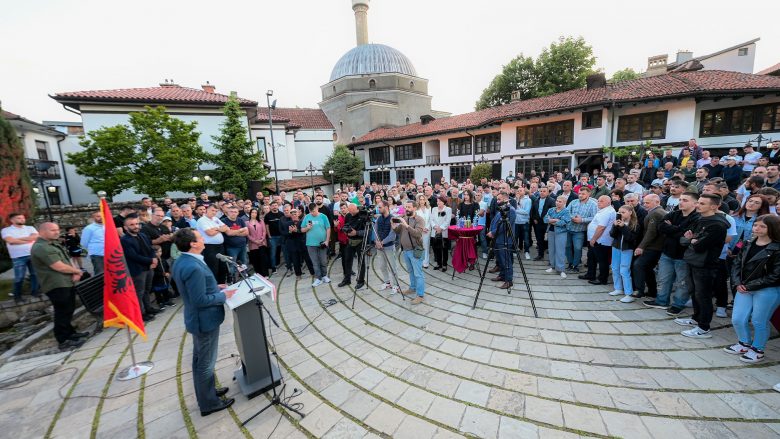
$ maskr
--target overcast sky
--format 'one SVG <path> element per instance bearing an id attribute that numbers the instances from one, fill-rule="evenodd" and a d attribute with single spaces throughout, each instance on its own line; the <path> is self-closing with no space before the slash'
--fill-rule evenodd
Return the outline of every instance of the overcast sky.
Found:
<path id="1" fill-rule="evenodd" d="M 153 86 L 170 77 L 183 86 L 198 87 L 208 79 L 223 94 L 235 89 L 242 98 L 264 101 L 266 89 L 273 89 L 280 107 L 316 107 L 321 97 L 320 86 L 328 81 L 332 67 L 341 56 L 355 45 L 354 19 L 350 0 L 219 1 L 137 0 L 132 1 L 62 0 L 4 0 L 0 17 L 0 41 L 4 42 L 0 62 L 0 98 L 4 109 L 34 120 L 79 120 L 47 96 L 56 92 Z M 696 57 L 758 37 L 755 71 L 780 62 L 780 34 L 775 23 L 780 13 L 780 1 L 761 0 L 744 3 L 729 1 L 690 2 L 665 0 L 652 2 L 606 1 L 429 0 L 372 0 L 369 12 L 369 41 L 393 46 L 411 59 L 419 75 L 428 79 L 434 109 L 460 113 L 471 111 L 479 95 L 506 62 L 520 53 L 535 56 L 560 35 L 582 36 L 593 46 L 598 66 L 608 74 L 626 67 L 644 71 L 648 56 L 668 53 L 672 62 L 677 49 L 690 49 Z"/>

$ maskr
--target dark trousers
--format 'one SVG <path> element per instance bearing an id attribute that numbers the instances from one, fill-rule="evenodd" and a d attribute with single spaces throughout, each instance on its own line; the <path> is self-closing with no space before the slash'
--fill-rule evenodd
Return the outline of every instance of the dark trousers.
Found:
<path id="1" fill-rule="evenodd" d="M 593 247 L 589 245 L 588 260 L 588 270 L 586 275 L 591 278 L 597 279 L 600 282 L 605 283 L 608 281 L 611 252 L 611 246 L 608 246 L 597 243 Z M 597 276 L 596 269 L 598 265 L 598 274 Z"/>
<path id="2" fill-rule="evenodd" d="M 450 254 L 450 243 L 449 239 L 440 236 L 436 236 L 431 238 L 431 245 L 433 249 L 434 257 L 437 266 L 442 267 L 447 267 L 449 252 Z"/>
<path id="3" fill-rule="evenodd" d="M 545 233 L 548 225 L 541 222 L 538 224 L 533 224 L 533 229 L 537 244 L 537 258 L 543 258 L 544 254 L 547 249 L 547 243 L 545 240 Z"/>
<path id="4" fill-rule="evenodd" d="M 217 357 L 219 337 L 219 329 L 204 333 L 192 334 L 193 344 L 192 366 L 193 378 L 193 383 L 198 404 L 201 411 L 209 411 L 219 407 L 223 404 L 216 392 L 214 369 Z"/>
<path id="5" fill-rule="evenodd" d="M 226 282 L 227 274 L 227 268 L 224 262 L 219 261 L 215 256 L 219 253 L 224 254 L 224 244 L 205 244 L 205 247 L 202 253 L 204 261 L 211 271 L 217 281 L 218 284 L 223 284 Z"/>
<path id="6" fill-rule="evenodd" d="M 302 276 L 302 265 L 304 261 L 305 245 L 297 240 L 291 239 L 287 239 L 285 244 L 286 248 L 286 256 L 288 259 L 286 262 L 294 272 L 298 276 Z"/>
<path id="7" fill-rule="evenodd" d="M 657 296 L 657 282 L 654 270 L 657 266 L 662 253 L 661 251 L 645 249 L 642 254 L 638 257 L 633 265 L 632 276 L 634 285 L 638 293 L 653 297 Z M 645 285 L 648 291 L 645 294 Z"/>
<path id="8" fill-rule="evenodd" d="M 529 252 L 531 244 L 530 233 L 530 224 L 515 224 L 514 237 L 517 243 L 517 247 L 519 251 Z"/>
<path id="9" fill-rule="evenodd" d="M 66 288 L 56 288 L 51 290 L 46 293 L 52 303 L 54 311 L 54 325 L 53 332 L 58 343 L 62 343 L 69 339 L 76 331 L 71 324 L 71 322 L 75 309 L 75 292 L 73 287 Z"/>
<path id="10" fill-rule="evenodd" d="M 144 316 L 152 308 L 151 303 L 150 294 L 152 289 L 153 275 L 153 271 L 151 269 L 143 271 L 139 274 L 132 277 L 139 303 L 141 312 Z"/>
<path id="11" fill-rule="evenodd" d="M 250 263 L 253 267 L 254 271 L 262 276 L 267 277 L 270 264 L 270 254 L 269 247 L 265 246 L 260 248 L 249 251 L 249 259 Z"/>
<path id="12" fill-rule="evenodd" d="M 358 273 L 357 282 L 361 283 L 365 281 L 365 258 L 360 255 L 361 245 L 351 246 L 353 245 L 346 245 L 344 256 L 344 279 L 347 281 L 351 281 L 351 277 L 353 262 L 356 256 L 358 256 Z"/>
<path id="13" fill-rule="evenodd" d="M 692 317 L 697 323 L 699 328 L 709 331 L 713 313 L 713 288 L 715 279 L 717 275 L 715 267 L 698 268 L 690 266 L 690 277 L 693 287 L 693 305 L 694 311 Z"/>
<path id="14" fill-rule="evenodd" d="M 724 308 L 728 305 L 728 295 L 727 278 L 729 273 L 725 259 L 718 259 L 717 263 L 716 274 L 714 281 L 714 294 L 716 301 L 716 306 Z"/>

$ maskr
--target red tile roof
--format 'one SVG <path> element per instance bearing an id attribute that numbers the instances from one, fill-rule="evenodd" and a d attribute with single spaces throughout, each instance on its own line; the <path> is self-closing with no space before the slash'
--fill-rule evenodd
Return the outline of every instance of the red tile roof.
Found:
<path id="1" fill-rule="evenodd" d="M 774 73 L 780 72 L 780 63 L 778 63 L 774 65 L 760 71 L 755 74 L 762 75 L 768 75 Z"/>
<path id="2" fill-rule="evenodd" d="M 21 116 L 15 114 L 4 110 L 0 110 L 0 117 L 1 117 L 7 120 L 20 119 L 21 119 Z"/>
<path id="3" fill-rule="evenodd" d="M 166 85 L 156 87 L 103 90 L 81 91 L 58 93 L 51 97 L 60 102 L 66 101 L 115 102 L 154 103 L 223 105 L 230 96 L 217 93 L 210 93 L 203 90 L 175 85 Z M 256 106 L 257 102 L 250 100 L 238 98 L 240 104 Z"/>
<path id="4" fill-rule="evenodd" d="M 307 176 L 299 177 L 283 180 L 279 180 L 279 190 L 288 192 L 300 189 L 311 188 L 312 186 L 312 178 Z M 331 181 L 320 175 L 316 175 L 313 177 L 314 187 L 330 185 Z M 268 188 L 275 189 L 275 183 L 272 181 L 265 186 Z"/>
<path id="5" fill-rule="evenodd" d="M 381 141 L 398 140 L 476 128 L 514 118 L 536 114 L 616 103 L 632 102 L 666 98 L 723 95 L 765 91 L 780 92 L 780 77 L 748 74 L 733 72 L 709 70 L 703 71 L 671 73 L 610 84 L 603 88 L 589 89 L 582 88 L 543 97 L 519 101 L 474 112 L 434 120 L 424 125 L 417 123 L 397 127 L 379 128 L 369 132 L 350 144 L 356 146 Z"/>
<path id="6" fill-rule="evenodd" d="M 287 126 L 297 128 L 319 130 L 332 130 L 333 126 L 327 118 L 324 112 L 318 108 L 277 108 L 272 111 L 272 117 L 274 122 L 285 123 Z M 268 107 L 258 107 L 256 122 L 263 123 L 268 123 Z"/>

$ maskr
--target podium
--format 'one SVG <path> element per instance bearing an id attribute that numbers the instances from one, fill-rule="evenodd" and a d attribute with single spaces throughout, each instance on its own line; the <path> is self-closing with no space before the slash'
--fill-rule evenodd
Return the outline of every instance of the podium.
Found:
<path id="1" fill-rule="evenodd" d="M 235 293 L 231 298 L 226 300 L 226 304 L 233 313 L 234 334 L 242 366 L 233 373 L 243 395 L 250 399 L 280 384 L 281 374 L 276 364 L 271 361 L 266 335 L 264 315 L 259 303 L 255 299 L 255 294 L 261 298 L 276 289 L 273 283 L 258 275 L 246 278 L 248 282 L 242 281 L 229 286 L 225 289 L 236 289 Z"/>

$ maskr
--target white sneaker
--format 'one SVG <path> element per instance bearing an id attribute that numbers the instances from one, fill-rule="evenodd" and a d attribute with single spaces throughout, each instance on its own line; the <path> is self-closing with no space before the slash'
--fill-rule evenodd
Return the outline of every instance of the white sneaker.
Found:
<path id="1" fill-rule="evenodd" d="M 567 276 L 565 272 L 561 271 L 560 273 L 560 277 L 565 279 L 566 277 L 567 279 Z"/>
<path id="2" fill-rule="evenodd" d="M 482 253 L 482 259 L 487 259 L 488 257 L 487 253 Z"/>
<path id="3" fill-rule="evenodd" d="M 773 389 L 778 392 L 780 392 L 780 383 L 773 385 Z"/>
<path id="4" fill-rule="evenodd" d="M 625 303 L 631 303 L 635 301 L 635 298 L 629 295 L 624 295 L 624 297 L 620 299 L 620 302 Z"/>
<path id="5" fill-rule="evenodd" d="M 738 343 L 731 346 L 723 348 L 723 350 L 727 353 L 735 355 L 741 355 L 746 353 L 749 349 L 749 348 L 745 346 L 740 343 Z"/>
<path id="6" fill-rule="evenodd" d="M 312 283 L 312 287 L 316 287 L 324 283 L 323 282 L 323 281 L 319 279 L 314 279 L 316 280 Z"/>
<path id="7" fill-rule="evenodd" d="M 620 290 L 613 290 L 612 292 L 608 293 L 611 296 L 620 296 L 624 295 L 624 292 Z"/>
<path id="8" fill-rule="evenodd" d="M 678 319 L 674 319 L 674 324 L 675 323 L 682 326 L 692 326 L 697 327 L 698 323 L 694 320 L 690 318 L 676 318 Z"/>
<path id="9" fill-rule="evenodd" d="M 547 269 L 544 271 L 547 273 L 553 273 L 554 269 L 551 267 Z"/>
<path id="10" fill-rule="evenodd" d="M 331 279 L 327 276 L 323 276 L 321 280 L 322 280 L 323 283 L 330 283 L 331 281 Z"/>
<path id="11" fill-rule="evenodd" d="M 764 353 L 758 352 L 751 348 L 747 352 L 740 356 L 740 361 L 747 363 L 758 363 L 764 359 Z"/>
<path id="12" fill-rule="evenodd" d="M 704 330 L 696 326 L 693 329 L 687 330 L 681 332 L 682 335 L 691 338 L 711 338 L 712 336 L 709 330 Z"/>
<path id="13" fill-rule="evenodd" d="M 385 290 L 391 288 L 391 284 L 389 283 L 383 283 L 381 287 L 379 289 L 380 291 Z"/>
<path id="14" fill-rule="evenodd" d="M 723 318 L 727 318 L 728 316 L 725 307 L 718 307 L 715 314 L 717 316 L 715 317 Z"/>
<path id="15" fill-rule="evenodd" d="M 531 258 L 530 254 L 531 253 L 527 252 L 526 251 L 524 255 L 526 260 L 530 260 Z"/>

